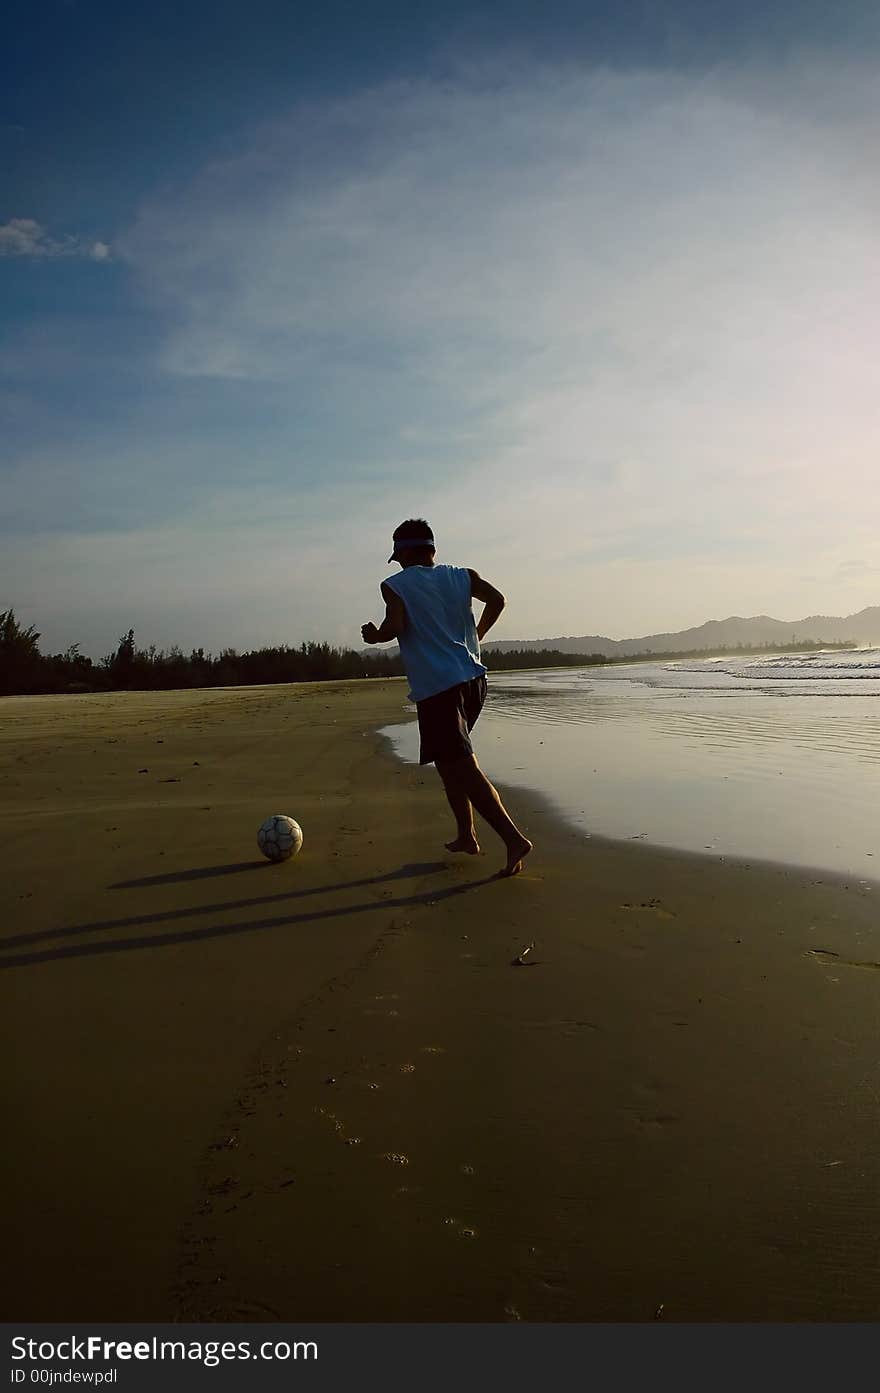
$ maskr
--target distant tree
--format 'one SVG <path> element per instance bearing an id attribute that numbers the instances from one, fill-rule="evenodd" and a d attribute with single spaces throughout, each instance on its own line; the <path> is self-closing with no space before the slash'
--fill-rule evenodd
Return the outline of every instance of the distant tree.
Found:
<path id="1" fill-rule="evenodd" d="M 43 660 L 38 647 L 40 635 L 32 626 L 24 630 L 15 618 L 14 612 L 11 608 L 0 613 L 0 694 L 38 690 Z"/>
<path id="2" fill-rule="evenodd" d="M 43 659 L 43 672 L 40 690 L 46 692 L 54 691 L 83 692 L 90 691 L 106 684 L 101 681 L 98 673 L 94 670 L 91 658 L 80 653 L 78 643 L 73 643 L 63 653 L 52 655 Z"/>
<path id="3" fill-rule="evenodd" d="M 110 658 L 104 660 L 105 664 L 109 669 L 114 687 L 126 688 L 135 685 L 133 680 L 136 654 L 134 635 L 134 630 L 130 629 L 127 634 L 119 639 L 117 650 Z"/>

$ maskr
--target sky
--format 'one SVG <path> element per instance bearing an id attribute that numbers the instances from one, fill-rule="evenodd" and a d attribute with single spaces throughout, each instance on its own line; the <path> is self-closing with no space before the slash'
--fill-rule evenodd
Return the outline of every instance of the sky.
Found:
<path id="1" fill-rule="evenodd" d="M 360 647 L 360 624 L 379 619 L 392 528 L 406 516 L 426 516 L 436 533 L 439 561 L 474 567 L 508 596 L 493 637 L 639 636 L 735 615 L 845 615 L 880 601 L 876 479 L 880 415 L 880 11 L 873 1 L 555 0 L 420 7 L 395 0 L 340 3 L 49 0 L 13 5 L 0 85 L 0 603 L 41 634 L 41 651 L 108 654 L 131 627 L 140 646 L 244 650 L 313 639 Z"/>

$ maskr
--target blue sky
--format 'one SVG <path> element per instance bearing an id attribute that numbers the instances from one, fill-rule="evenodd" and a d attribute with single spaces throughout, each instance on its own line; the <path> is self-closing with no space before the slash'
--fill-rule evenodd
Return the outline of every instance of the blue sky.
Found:
<path id="1" fill-rule="evenodd" d="M 732 613 L 846 613 L 880 600 L 880 551 L 872 513 L 879 409 L 876 146 L 880 13 L 870 4 L 558 4 L 304 6 L 278 3 L 109 6 L 72 1 L 16 8 L 1 89 L 0 304 L 0 605 L 41 630 L 45 652 L 75 643 L 99 657 L 131 626 L 142 644 L 241 648 L 313 638 L 358 644 L 360 623 L 378 615 L 377 592 L 394 523 L 412 512 L 433 520 L 443 559 L 478 567 L 510 597 L 498 637 L 666 631 Z"/>

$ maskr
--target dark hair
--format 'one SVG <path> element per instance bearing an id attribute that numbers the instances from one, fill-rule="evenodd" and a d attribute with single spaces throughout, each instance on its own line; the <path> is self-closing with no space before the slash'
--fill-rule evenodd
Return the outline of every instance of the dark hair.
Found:
<path id="1" fill-rule="evenodd" d="M 414 541 L 424 539 L 426 546 L 434 548 L 434 539 L 432 529 L 425 519 L 407 519 L 396 528 L 393 534 L 393 541 L 408 540 Z"/>

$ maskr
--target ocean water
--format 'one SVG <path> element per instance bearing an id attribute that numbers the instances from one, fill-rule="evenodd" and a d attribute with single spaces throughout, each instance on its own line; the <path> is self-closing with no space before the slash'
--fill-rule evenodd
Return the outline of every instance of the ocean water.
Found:
<path id="1" fill-rule="evenodd" d="M 697 659 L 490 675 L 490 696 L 473 736 L 480 763 L 495 783 L 536 790 L 583 834 L 635 840 L 723 857 L 768 860 L 844 873 L 866 883 L 880 879 L 880 649 Z M 384 730 L 402 760 L 418 760 L 418 729 L 412 719 Z"/>

